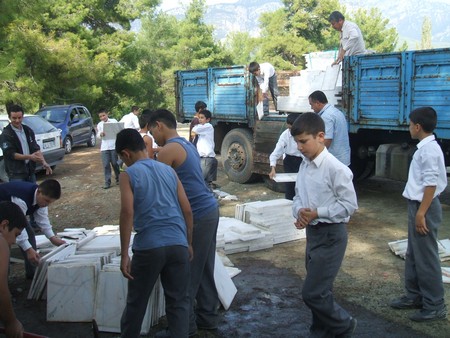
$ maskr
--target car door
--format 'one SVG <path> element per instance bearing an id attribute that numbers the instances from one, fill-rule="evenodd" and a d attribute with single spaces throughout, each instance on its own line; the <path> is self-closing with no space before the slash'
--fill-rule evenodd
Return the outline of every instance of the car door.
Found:
<path id="1" fill-rule="evenodd" d="M 74 107 L 70 109 L 69 116 L 69 121 L 68 123 L 69 131 L 72 136 L 73 144 L 77 144 L 81 142 L 82 138 L 82 133 L 83 133 L 81 120 L 80 119 L 80 115 L 78 109 Z"/>
<path id="2" fill-rule="evenodd" d="M 82 143 L 89 141 L 91 129 L 90 116 L 86 111 L 84 107 L 77 107 L 79 119 L 79 121 L 80 139 L 79 142 Z"/>

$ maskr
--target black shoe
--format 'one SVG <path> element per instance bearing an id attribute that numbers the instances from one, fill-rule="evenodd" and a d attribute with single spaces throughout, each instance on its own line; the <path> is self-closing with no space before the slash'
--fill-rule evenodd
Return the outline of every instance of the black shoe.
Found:
<path id="1" fill-rule="evenodd" d="M 345 331 L 340 334 L 336 335 L 336 338 L 348 338 L 352 337 L 357 325 L 357 321 L 356 318 L 351 317 L 349 327 Z"/>
<path id="2" fill-rule="evenodd" d="M 395 300 L 390 303 L 390 307 L 391 307 L 395 309 L 421 309 L 423 304 L 406 296 L 402 296 L 402 297 Z"/>
<path id="3" fill-rule="evenodd" d="M 411 321 L 422 322 L 427 321 L 442 320 L 446 319 L 447 315 L 447 310 L 445 305 L 439 310 L 427 310 L 423 309 L 419 311 L 418 311 L 409 317 Z"/>
<path id="4" fill-rule="evenodd" d="M 109 189 L 110 188 L 110 184 L 105 184 L 103 187 L 103 189 Z"/>

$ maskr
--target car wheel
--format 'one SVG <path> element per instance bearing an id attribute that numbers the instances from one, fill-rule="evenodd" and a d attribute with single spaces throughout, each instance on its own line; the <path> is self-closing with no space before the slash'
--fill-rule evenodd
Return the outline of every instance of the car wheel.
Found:
<path id="1" fill-rule="evenodd" d="M 72 141 L 70 137 L 66 137 L 64 140 L 64 146 L 66 155 L 67 154 L 71 152 L 72 150 Z"/>
<path id="2" fill-rule="evenodd" d="M 90 138 L 87 143 L 87 146 L 90 147 L 94 147 L 96 144 L 96 133 L 93 131 L 92 130 L 90 137 Z"/>

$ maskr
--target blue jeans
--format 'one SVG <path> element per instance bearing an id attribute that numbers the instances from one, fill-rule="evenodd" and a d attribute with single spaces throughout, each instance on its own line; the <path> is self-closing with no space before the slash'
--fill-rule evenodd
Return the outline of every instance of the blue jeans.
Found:
<path id="1" fill-rule="evenodd" d="M 103 150 L 102 152 L 101 150 L 101 155 L 104 171 L 105 181 L 105 185 L 108 186 L 111 184 L 111 175 L 112 177 L 111 167 L 111 165 L 113 169 L 115 174 L 116 180 L 117 183 L 118 181 L 120 172 L 118 162 L 118 158 L 117 154 L 115 150 Z"/>
<path id="2" fill-rule="evenodd" d="M 189 290 L 191 302 L 189 320 L 189 334 L 192 335 L 197 331 L 197 326 L 208 329 L 212 329 L 217 328 L 218 322 L 218 312 L 219 302 L 218 293 L 215 285 L 214 274 L 216 247 L 216 236 L 219 219 L 219 211 L 218 207 L 198 219 L 194 215 L 193 244 L 194 257 L 191 263 L 191 282 Z"/>
<path id="3" fill-rule="evenodd" d="M 128 290 L 126 306 L 122 315 L 121 322 L 121 338 L 134 338 L 140 336 L 141 327 L 151 293 L 158 276 L 161 275 L 161 281 L 164 291 L 166 307 L 166 315 L 168 322 L 171 337 L 176 338 L 184 338 L 188 336 L 189 302 L 188 292 L 189 276 L 189 259 L 188 248 L 181 246 L 168 246 L 146 250 L 134 251 L 131 266 L 131 275 L 135 278 L 128 281 Z"/>

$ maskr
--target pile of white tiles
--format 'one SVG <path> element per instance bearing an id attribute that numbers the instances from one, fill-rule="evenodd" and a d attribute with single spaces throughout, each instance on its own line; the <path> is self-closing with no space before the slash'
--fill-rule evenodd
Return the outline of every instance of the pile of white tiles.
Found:
<path id="1" fill-rule="evenodd" d="M 58 247 L 48 248 L 44 248 L 51 251 L 42 258 L 30 288 L 29 298 L 38 299 L 47 299 L 47 320 L 62 322 L 89 322 L 95 319 L 100 331 L 115 332 L 120 332 L 120 319 L 126 303 L 127 283 L 120 270 L 120 237 L 118 227 L 107 225 L 90 230 L 79 229 L 79 238 L 76 229 L 70 229 L 71 235 L 70 243 Z M 215 281 L 223 307 L 228 309 L 237 292 L 230 275 L 234 276 L 240 272 L 226 257 L 219 258 L 216 254 Z M 159 319 L 165 314 L 165 303 L 163 290 L 159 277 L 150 297 L 143 323 L 141 329 L 141 334 L 147 334 L 152 326 L 158 323 Z M 57 234 L 67 240 L 67 232 Z M 42 240 L 41 244 L 45 247 L 49 244 Z M 226 268 L 221 261 L 226 261 Z M 130 258 L 133 253 L 129 250 Z M 133 236 L 129 244 L 132 245 Z"/>
<path id="2" fill-rule="evenodd" d="M 277 244 L 290 241 L 306 238 L 305 229 L 299 230 L 294 225 L 295 220 L 292 214 L 292 201 L 285 199 L 275 199 L 277 200 L 261 201 L 252 202 L 236 206 L 235 214 L 235 218 L 239 219 L 247 223 L 254 225 L 263 230 L 270 232 L 273 238 L 273 244 Z"/>
<path id="3" fill-rule="evenodd" d="M 406 239 L 402 239 L 404 240 L 400 240 L 389 242 L 388 244 L 392 252 L 402 258 L 405 259 L 405 257 L 407 249 L 407 244 L 408 240 Z M 437 240 L 438 250 L 441 262 L 450 260 L 450 239 L 444 239 L 442 240 Z"/>
<path id="4" fill-rule="evenodd" d="M 250 251 L 253 251 L 265 249 L 273 247 L 273 239 L 271 234 L 269 231 L 265 231 L 253 225 L 241 221 L 235 218 L 224 217 L 220 217 L 219 222 L 216 239 L 216 246 L 217 250 L 222 250 L 227 254 Z"/>

